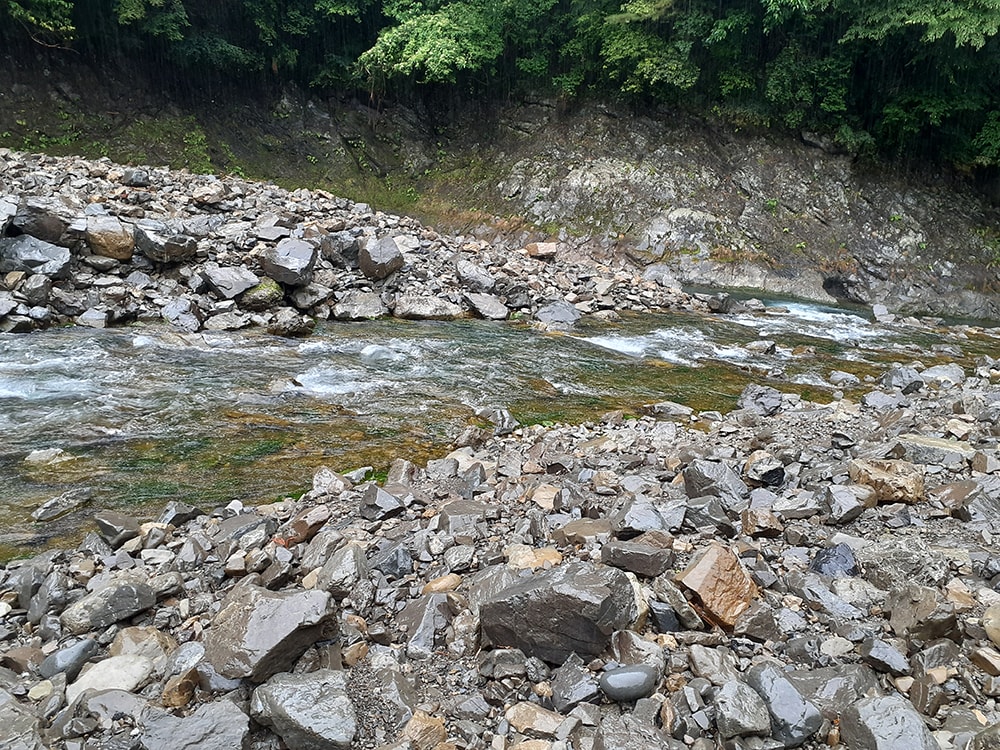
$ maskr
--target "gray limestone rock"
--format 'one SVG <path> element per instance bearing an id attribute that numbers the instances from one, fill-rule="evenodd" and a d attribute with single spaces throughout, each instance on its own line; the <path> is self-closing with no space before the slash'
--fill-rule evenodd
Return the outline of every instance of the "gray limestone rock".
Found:
<path id="1" fill-rule="evenodd" d="M 332 317 L 338 320 L 364 320 L 375 319 L 387 316 L 390 312 L 377 294 L 369 292 L 349 291 L 338 295 L 337 301 L 332 310 Z"/>
<path id="2" fill-rule="evenodd" d="M 850 750 L 939 750 L 939 746 L 910 702 L 898 695 L 865 698 L 847 707 L 840 717 L 841 738 Z"/>
<path id="3" fill-rule="evenodd" d="M 550 682 L 553 694 L 552 696 L 553 706 L 559 713 L 566 713 L 581 703 L 594 702 L 599 694 L 598 682 L 593 672 L 582 665 L 582 660 L 577 657 L 571 657 L 560 667 L 553 670 Z"/>
<path id="4" fill-rule="evenodd" d="M 747 682 L 764 700 L 771 718 L 771 736 L 785 747 L 797 747 L 805 742 L 818 731 L 822 723 L 823 718 L 818 708 L 804 698 L 781 668 L 773 662 L 764 662 L 750 669 L 746 675 Z"/>
<path id="5" fill-rule="evenodd" d="M 749 488 L 726 463 L 697 459 L 684 469 L 683 474 L 685 490 L 689 498 L 697 498 L 705 496 L 719 497 L 729 512 L 740 513 L 748 506 Z"/>
<path id="6" fill-rule="evenodd" d="M 390 237 L 385 237 L 375 242 L 367 245 L 358 251 L 358 264 L 361 271 L 367 278 L 376 281 L 385 279 L 403 267 L 404 263 L 404 258 L 395 240 Z"/>
<path id="7" fill-rule="evenodd" d="M 22 199 L 10 224 L 24 235 L 29 235 L 48 243 L 64 244 L 67 231 L 75 218 L 74 212 L 60 198 L 44 196 L 32 196 Z"/>
<path id="8" fill-rule="evenodd" d="M 920 390 L 924 386 L 924 382 L 920 374 L 913 367 L 898 365 L 894 365 L 882 376 L 882 385 L 887 388 L 898 390 L 905 394 L 913 393 Z"/>
<path id="9" fill-rule="evenodd" d="M 193 258 L 197 252 L 198 246 L 196 238 L 187 235 L 174 232 L 162 224 L 153 223 L 145 225 L 141 222 L 134 226 L 135 247 L 144 256 L 157 263 L 179 263 Z"/>
<path id="10" fill-rule="evenodd" d="M 223 601 L 221 609 L 205 634 L 205 657 L 218 673 L 227 678 L 248 678 L 255 682 L 262 682 L 272 675 L 287 670 L 304 651 L 324 634 L 324 626 L 335 623 L 328 593 L 317 590 L 272 592 L 255 585 L 249 584 L 236 587 Z"/>
<path id="11" fill-rule="evenodd" d="M 0 273 L 18 271 L 33 274 L 42 274 L 51 278 L 64 278 L 69 272 L 71 255 L 69 250 L 28 235 L 21 235 L 17 237 L 0 239 Z"/>
<path id="12" fill-rule="evenodd" d="M 246 750 L 249 746 L 250 733 L 249 716 L 231 701 L 224 699 L 202 705 L 188 717 L 178 717 L 151 705 L 142 711 L 140 722 L 143 726 L 140 742 L 144 750 L 200 750 L 219 749 Z"/>
<path id="13" fill-rule="evenodd" d="M 460 306 L 438 297 L 416 294 L 404 294 L 397 297 L 393 311 L 394 317 L 403 319 L 420 320 L 449 320 L 461 317 L 464 312 Z"/>
<path id="14" fill-rule="evenodd" d="M 62 648 L 46 657 L 39 667 L 39 673 L 42 677 L 47 679 L 59 674 L 65 674 L 67 681 L 71 682 L 76 679 L 83 665 L 90 659 L 97 654 L 99 647 L 97 641 L 91 638 L 85 638 L 69 646 Z"/>
<path id="15" fill-rule="evenodd" d="M 100 629 L 155 606 L 156 596 L 152 587 L 144 580 L 125 574 L 78 600 L 65 609 L 59 619 L 68 633 L 78 634 Z"/>
<path id="16" fill-rule="evenodd" d="M 95 514 L 94 521 L 102 538 L 107 542 L 112 549 L 116 549 L 129 540 L 138 537 L 140 532 L 138 521 L 132 517 L 113 511 L 105 510 Z"/>
<path id="17" fill-rule="evenodd" d="M 737 402 L 739 408 L 752 411 L 763 416 L 771 416 L 777 413 L 782 407 L 782 395 L 780 391 L 768 386 L 750 384 L 744 388 Z"/>
<path id="18" fill-rule="evenodd" d="M 173 325 L 186 331 L 193 332 L 200 330 L 202 323 L 202 314 L 195 302 L 182 298 L 176 298 L 161 309 L 161 316 Z"/>
<path id="19" fill-rule="evenodd" d="M 610 700 L 617 702 L 631 702 L 650 695 L 656 687 L 660 677 L 660 671 L 654 667 L 644 664 L 638 664 L 618 667 L 605 671 L 600 677 L 599 684 L 602 691 Z"/>
<path id="20" fill-rule="evenodd" d="M 311 281 L 318 254 L 316 247 L 311 243 L 304 240 L 289 238 L 285 238 L 276 245 L 267 249 L 260 258 L 261 268 L 266 275 L 275 281 L 292 286 L 303 286 Z"/>
<path id="21" fill-rule="evenodd" d="M 534 315 L 534 320 L 548 328 L 556 329 L 570 328 L 577 323 L 583 314 L 571 304 L 563 301 L 554 301 L 539 308 Z"/>
<path id="22" fill-rule="evenodd" d="M 895 676 L 902 676 L 910 673 L 911 669 L 905 654 L 901 652 L 891 644 L 880 639 L 871 637 L 864 640 L 859 649 L 862 659 L 868 664 L 878 671 L 890 673 Z"/>
<path id="23" fill-rule="evenodd" d="M 214 293 L 222 299 L 232 299 L 260 283 L 260 278 L 244 267 L 240 266 L 234 267 L 223 267 L 208 265 L 200 272 L 202 277 L 210 287 Z"/>
<path id="24" fill-rule="evenodd" d="M 286 746 L 300 750 L 350 750 L 357 728 L 356 711 L 347 692 L 347 674 L 342 671 L 322 669 L 306 674 L 276 674 L 254 691 L 250 705 L 251 714 L 256 721 L 272 728 L 282 739 Z"/>
<path id="25" fill-rule="evenodd" d="M 468 260 L 460 259 L 455 264 L 456 272 L 462 284 L 467 288 L 475 292 L 489 292 L 496 286 L 496 280 L 488 270 Z"/>
<path id="26" fill-rule="evenodd" d="M 622 571 L 581 562 L 573 562 L 548 570 L 540 571 L 489 596 L 479 605 L 483 631 L 495 645 L 519 648 L 527 654 L 536 656 L 550 663 L 561 664 L 572 652 L 584 657 L 596 656 L 607 646 L 614 631 L 628 627 L 636 617 L 637 611 L 631 583 Z"/>
<path id="27" fill-rule="evenodd" d="M 288 337 L 302 337 L 310 335 L 316 327 L 316 320 L 308 316 L 299 314 L 294 308 L 282 307 L 277 310 L 267 326 L 267 332 L 273 335 Z"/>
<path id="28" fill-rule="evenodd" d="M 19 704 L 16 698 L 5 689 L 0 688 L 0 725 L 2 732 L 4 747 L 10 750 L 45 750 L 48 743 L 43 743 L 41 732 L 41 720 L 32 712 Z"/>
<path id="29" fill-rule="evenodd" d="M 715 693 L 714 700 L 716 711 L 716 723 L 720 736 L 724 739 L 738 736 L 758 735 L 763 737 L 770 733 L 771 721 L 767 706 L 759 694 L 747 684 L 738 680 L 731 680 L 722 685 Z"/>
<path id="30" fill-rule="evenodd" d="M 489 320 L 505 320 L 509 314 L 508 308 L 494 295 L 482 293 L 468 293 L 463 296 L 466 302 L 474 314 L 481 318 Z"/>

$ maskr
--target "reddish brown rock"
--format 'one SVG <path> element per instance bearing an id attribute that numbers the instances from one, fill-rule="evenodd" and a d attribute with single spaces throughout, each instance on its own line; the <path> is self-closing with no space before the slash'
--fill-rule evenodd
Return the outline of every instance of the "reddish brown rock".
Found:
<path id="1" fill-rule="evenodd" d="M 696 595 L 692 603 L 704 618 L 727 629 L 732 629 L 739 615 L 745 611 L 757 594 L 757 588 L 733 553 L 718 543 L 714 543 L 697 555 L 690 565 L 676 577 L 677 582 Z"/>
<path id="2" fill-rule="evenodd" d="M 877 503 L 888 503 L 899 502 L 912 504 L 925 500 L 923 468 L 907 461 L 895 460 L 858 460 L 850 461 L 849 470 L 851 481 L 869 486 L 873 489 Z"/>

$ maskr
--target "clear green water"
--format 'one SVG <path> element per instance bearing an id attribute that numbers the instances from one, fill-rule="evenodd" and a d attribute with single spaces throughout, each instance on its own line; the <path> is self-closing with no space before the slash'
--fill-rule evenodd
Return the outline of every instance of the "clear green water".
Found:
<path id="1" fill-rule="evenodd" d="M 826 381 L 831 368 L 873 375 L 886 360 L 937 362 L 931 346 L 944 343 L 962 347 L 963 361 L 996 349 L 996 338 L 957 339 L 946 333 L 880 328 L 853 314 L 793 304 L 789 313 L 727 318 L 688 315 L 635 316 L 618 323 L 586 322 L 570 334 L 547 334 L 523 325 L 470 321 L 416 323 L 396 321 L 326 325 L 308 340 L 286 340 L 259 333 L 185 335 L 162 326 L 96 331 L 78 327 L 0 338 L 0 545 L 11 555 L 77 535 L 96 508 L 111 507 L 150 517 L 171 498 L 210 508 L 237 499 L 247 503 L 267 502 L 308 488 L 314 468 L 324 464 L 341 471 L 368 465 L 383 471 L 397 455 L 419 461 L 442 452 L 481 407 L 505 406 L 522 422 L 585 421 L 617 408 L 633 414 L 645 403 L 671 399 L 701 410 L 731 408 L 747 382 L 766 382 L 822 402 L 833 397 Z M 34 524 L 29 513 L 44 501 L 78 485 L 94 488 L 92 504 L 51 523 Z M 33 449 L 60 447 L 75 458 L 58 466 L 31 467 L 22 460 Z M 780 346 L 773 356 L 749 351 L 743 346 L 764 337 Z"/>

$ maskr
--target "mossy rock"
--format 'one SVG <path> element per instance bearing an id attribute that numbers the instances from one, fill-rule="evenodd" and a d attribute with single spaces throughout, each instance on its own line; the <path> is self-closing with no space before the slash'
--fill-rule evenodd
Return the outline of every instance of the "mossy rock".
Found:
<path id="1" fill-rule="evenodd" d="M 242 308 L 253 311 L 264 311 L 280 303 L 284 297 L 284 290 L 277 282 L 269 278 L 265 278 L 257 285 L 244 292 L 240 300 Z"/>

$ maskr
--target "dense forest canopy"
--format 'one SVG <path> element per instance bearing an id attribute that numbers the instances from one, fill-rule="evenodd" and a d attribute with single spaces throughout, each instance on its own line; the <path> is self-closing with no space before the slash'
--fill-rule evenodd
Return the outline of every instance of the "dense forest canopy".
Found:
<path id="1" fill-rule="evenodd" d="M 69 48 L 94 60 L 193 70 L 238 81 L 252 76 L 292 80 L 319 90 L 357 90 L 379 95 L 429 91 L 500 98 L 532 90 L 573 97 L 601 97 L 629 105 L 674 106 L 712 112 L 738 123 L 817 131 L 849 151 L 945 161 L 969 170 L 1000 168 L 1000 0 L 341 0 L 339 0 L 0 0 L 0 39 Z"/>

